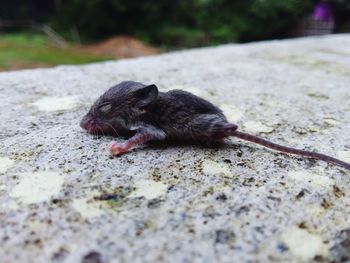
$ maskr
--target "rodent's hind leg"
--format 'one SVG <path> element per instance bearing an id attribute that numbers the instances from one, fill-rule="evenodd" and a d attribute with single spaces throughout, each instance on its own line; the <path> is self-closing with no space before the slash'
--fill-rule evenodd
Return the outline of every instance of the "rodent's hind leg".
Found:
<path id="1" fill-rule="evenodd" d="M 108 146 L 109 153 L 114 156 L 115 155 L 119 155 L 125 153 L 135 146 L 139 144 L 145 143 L 152 140 L 161 140 L 165 138 L 165 134 L 163 131 L 156 129 L 152 127 L 147 127 L 149 128 L 145 128 L 137 130 L 136 134 L 129 139 L 122 143 L 118 143 L 114 141 L 111 142 Z"/>
<path id="2" fill-rule="evenodd" d="M 198 140 L 202 142 L 208 141 L 209 143 L 212 141 L 218 141 L 226 137 L 231 136 L 238 127 L 236 124 L 228 123 L 226 119 L 222 116 L 215 114 L 201 114 L 191 121 L 188 125 L 188 133 L 191 134 L 192 139 Z"/>

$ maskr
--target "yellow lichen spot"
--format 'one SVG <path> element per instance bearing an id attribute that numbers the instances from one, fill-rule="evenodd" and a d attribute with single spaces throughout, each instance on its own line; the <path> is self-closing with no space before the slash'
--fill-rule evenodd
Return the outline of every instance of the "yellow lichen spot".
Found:
<path id="1" fill-rule="evenodd" d="M 51 97 L 47 96 L 49 97 L 44 97 L 40 99 L 33 103 L 31 104 L 37 107 L 40 111 L 44 111 L 48 112 L 55 111 L 61 111 L 68 110 L 72 109 L 76 107 L 80 104 L 78 98 L 75 96 L 69 96 L 55 97 L 53 96 Z"/>
<path id="2" fill-rule="evenodd" d="M 308 262 L 317 256 L 327 257 L 329 253 L 329 249 L 327 245 L 323 243 L 322 237 L 318 235 L 310 233 L 306 230 L 294 226 L 284 232 L 281 236 L 281 240 L 289 249 L 292 254 L 300 259 Z"/>
<path id="3" fill-rule="evenodd" d="M 232 122 L 236 122 L 240 120 L 244 115 L 244 112 L 236 107 L 230 104 L 224 104 L 220 107 L 226 117 L 227 117 L 228 121 Z"/>
<path id="4" fill-rule="evenodd" d="M 13 200 L 9 200 L 9 201 L 2 203 L 0 203 L 0 210 L 5 211 L 13 210 L 14 211 L 19 209 L 21 207 Z"/>
<path id="5" fill-rule="evenodd" d="M 308 129 L 308 131 L 313 132 L 319 132 L 319 129 L 315 126 L 309 126 Z"/>
<path id="6" fill-rule="evenodd" d="M 337 157 L 343 161 L 348 162 L 350 163 L 350 150 L 345 150 L 341 151 L 338 151 L 337 153 Z"/>
<path id="7" fill-rule="evenodd" d="M 307 206 L 306 210 L 308 214 L 312 217 L 316 219 L 321 217 L 324 216 L 325 212 L 326 212 L 325 209 L 320 206 L 321 205 L 316 204 L 312 204 L 308 206 Z"/>
<path id="8" fill-rule="evenodd" d="M 328 188 L 332 187 L 335 183 L 332 179 L 328 177 L 303 171 L 291 171 L 287 174 L 290 178 L 295 180 L 295 181 L 303 183 L 312 187 L 323 188 Z"/>
<path id="9" fill-rule="evenodd" d="M 104 212 L 101 208 L 101 205 L 97 202 L 91 200 L 91 198 L 89 202 L 89 198 L 81 198 L 77 199 L 74 199 L 73 202 L 73 208 L 78 212 L 79 212 L 82 217 L 87 218 L 91 218 L 99 216 L 103 214 L 104 214 Z"/>
<path id="10" fill-rule="evenodd" d="M 27 223 L 27 227 L 32 229 L 33 230 L 38 229 L 42 227 L 42 222 L 39 220 L 31 220 Z"/>
<path id="11" fill-rule="evenodd" d="M 11 158 L 5 157 L 0 157 L 0 174 L 5 174 L 9 167 L 10 167 L 14 164 L 14 160 L 9 159 Z"/>
<path id="12" fill-rule="evenodd" d="M 20 207 L 17 203 L 13 202 L 12 202 L 8 204 L 7 203 L 6 209 L 14 210 L 14 211 L 19 209 Z"/>
<path id="13" fill-rule="evenodd" d="M 337 119 L 332 118 L 328 117 L 330 118 L 324 118 L 323 121 L 326 126 L 331 127 L 338 125 L 339 125 L 339 121 L 335 120 Z"/>
<path id="14" fill-rule="evenodd" d="M 274 128 L 263 124 L 259 122 L 251 121 L 249 121 L 244 123 L 244 127 L 246 131 L 254 133 L 271 133 L 274 129 Z"/>
<path id="15" fill-rule="evenodd" d="M 165 184 L 161 182 L 158 182 L 151 180 L 142 179 L 135 182 L 135 188 L 136 188 L 129 196 L 130 198 L 143 197 L 147 199 L 152 199 L 157 198 L 166 194 L 168 186 L 168 185 Z"/>
<path id="16" fill-rule="evenodd" d="M 14 187 L 10 193 L 10 196 L 17 198 L 24 203 L 28 204 L 41 202 L 49 200 L 53 196 L 59 194 L 64 181 L 64 177 L 58 173 L 52 172 L 36 172 L 34 173 L 24 173 L 19 176 L 20 179 L 18 184 Z"/>
<path id="17" fill-rule="evenodd" d="M 228 176 L 232 176 L 232 175 L 228 166 L 229 165 L 223 164 L 225 163 L 220 163 L 209 160 L 204 160 L 202 166 L 204 175 L 217 175 Z"/>

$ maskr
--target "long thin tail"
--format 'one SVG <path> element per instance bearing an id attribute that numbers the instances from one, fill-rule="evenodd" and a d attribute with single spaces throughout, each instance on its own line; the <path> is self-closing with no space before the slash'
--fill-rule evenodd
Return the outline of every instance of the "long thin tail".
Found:
<path id="1" fill-rule="evenodd" d="M 279 145 L 258 137 L 256 136 L 241 132 L 240 132 L 236 130 L 231 135 L 241 139 L 244 140 L 259 144 L 265 147 L 273 149 L 281 152 L 298 155 L 316 159 L 324 161 L 329 163 L 333 163 L 343 167 L 350 170 L 350 163 L 345 162 L 327 155 L 309 151 L 301 150 L 289 147 Z"/>

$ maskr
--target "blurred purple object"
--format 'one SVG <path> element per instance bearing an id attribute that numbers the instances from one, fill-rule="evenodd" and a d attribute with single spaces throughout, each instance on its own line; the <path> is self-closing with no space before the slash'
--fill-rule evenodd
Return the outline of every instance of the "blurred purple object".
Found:
<path id="1" fill-rule="evenodd" d="M 333 17 L 332 11 L 332 7 L 328 3 L 320 2 L 315 7 L 313 11 L 313 18 L 317 21 L 321 21 L 325 22 L 330 21 Z"/>

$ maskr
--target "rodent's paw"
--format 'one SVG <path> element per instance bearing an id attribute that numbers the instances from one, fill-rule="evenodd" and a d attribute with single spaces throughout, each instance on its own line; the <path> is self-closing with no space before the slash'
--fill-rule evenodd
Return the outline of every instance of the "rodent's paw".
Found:
<path id="1" fill-rule="evenodd" d="M 118 144 L 117 142 L 113 141 L 108 145 L 109 154 L 110 153 L 112 155 L 117 155 L 122 154 L 128 151 L 128 148 L 123 144 Z"/>

